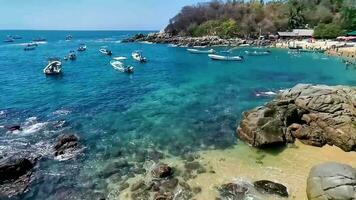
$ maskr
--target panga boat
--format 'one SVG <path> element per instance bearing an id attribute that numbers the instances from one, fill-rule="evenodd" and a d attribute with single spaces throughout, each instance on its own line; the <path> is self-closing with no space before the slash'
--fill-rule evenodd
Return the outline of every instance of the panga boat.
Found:
<path id="1" fill-rule="evenodd" d="M 74 51 L 70 51 L 69 55 L 68 56 L 69 60 L 76 60 L 76 55 Z"/>
<path id="2" fill-rule="evenodd" d="M 9 43 L 16 41 L 11 37 L 8 37 L 2 42 Z"/>
<path id="3" fill-rule="evenodd" d="M 68 41 L 72 40 L 74 38 L 70 35 L 69 35 L 67 36 L 66 36 L 65 40 Z"/>
<path id="4" fill-rule="evenodd" d="M 77 57 L 74 51 L 73 50 L 69 52 L 68 56 L 66 56 L 65 55 L 64 60 L 69 60 L 73 61 L 76 60 Z"/>
<path id="5" fill-rule="evenodd" d="M 58 60 L 51 60 L 53 61 L 49 61 L 48 65 L 44 68 L 43 72 L 45 73 L 43 74 L 50 75 L 56 75 L 61 73 L 61 71 L 62 63 Z"/>
<path id="6" fill-rule="evenodd" d="M 115 57 L 112 59 L 118 61 L 125 60 L 127 59 L 127 57 L 121 56 L 119 57 Z"/>
<path id="7" fill-rule="evenodd" d="M 80 44 L 80 45 L 77 50 L 77 51 L 81 52 L 86 51 L 87 47 L 85 44 Z"/>
<path id="8" fill-rule="evenodd" d="M 130 66 L 125 66 L 122 62 L 114 60 L 113 59 L 110 63 L 113 67 L 115 69 L 122 72 L 127 73 L 133 73 L 134 71 L 134 67 Z"/>
<path id="9" fill-rule="evenodd" d="M 229 61 L 242 61 L 244 59 L 243 56 L 226 56 L 214 54 L 209 54 L 208 56 L 213 60 Z"/>
<path id="10" fill-rule="evenodd" d="M 268 55 L 272 54 L 271 53 L 271 51 L 267 50 L 268 51 L 245 51 L 246 54 L 252 56 Z"/>
<path id="11" fill-rule="evenodd" d="M 37 47 L 38 45 L 38 44 L 34 42 L 31 42 L 26 45 L 28 47 L 34 47 L 32 46 Z"/>
<path id="12" fill-rule="evenodd" d="M 45 42 L 47 40 L 43 38 L 37 38 L 32 40 L 34 41 L 32 42 Z"/>
<path id="13" fill-rule="evenodd" d="M 36 48 L 36 46 L 26 46 L 24 49 L 24 51 L 29 51 L 37 49 Z"/>
<path id="14" fill-rule="evenodd" d="M 188 52 L 195 54 L 211 54 L 215 53 L 215 50 L 214 49 L 206 50 L 191 49 L 187 49 Z"/>
<path id="15" fill-rule="evenodd" d="M 102 48 L 102 49 L 99 50 L 102 54 L 111 56 L 112 55 L 112 51 L 111 51 L 107 49 Z"/>
<path id="16" fill-rule="evenodd" d="M 133 52 L 132 55 L 133 59 L 138 61 L 142 63 L 145 62 L 146 62 L 146 58 L 143 56 L 141 52 L 137 51 Z"/>

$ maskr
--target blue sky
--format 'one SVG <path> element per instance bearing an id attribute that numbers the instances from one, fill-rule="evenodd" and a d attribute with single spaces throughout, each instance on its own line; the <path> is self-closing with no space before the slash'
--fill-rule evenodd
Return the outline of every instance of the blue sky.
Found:
<path id="1" fill-rule="evenodd" d="M 168 22 L 169 18 L 173 17 L 184 5 L 190 5 L 199 2 L 203 2 L 208 0 L 0 0 L 0 29 L 32 29 L 61 30 L 161 30 Z"/>

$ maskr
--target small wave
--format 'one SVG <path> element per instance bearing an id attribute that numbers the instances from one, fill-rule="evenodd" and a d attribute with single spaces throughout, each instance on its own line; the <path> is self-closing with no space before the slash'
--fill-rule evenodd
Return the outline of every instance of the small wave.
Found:
<path id="1" fill-rule="evenodd" d="M 153 42 L 146 41 L 143 41 L 139 43 L 146 44 L 153 44 Z"/>
<path id="2" fill-rule="evenodd" d="M 262 92 L 257 92 L 256 91 L 255 96 L 259 97 L 263 96 L 261 97 L 266 96 L 275 96 L 278 94 L 276 92 L 270 91 L 266 91 Z"/>
<path id="3" fill-rule="evenodd" d="M 64 161 L 72 159 L 76 157 L 80 154 L 83 153 L 84 149 L 85 151 L 85 148 L 82 148 L 78 149 L 74 151 L 72 151 L 68 153 L 66 153 L 62 155 L 57 156 L 53 159 L 60 161 Z"/>
<path id="4" fill-rule="evenodd" d="M 22 131 L 20 131 L 21 133 L 26 134 L 30 134 L 35 133 L 41 130 L 47 126 L 48 122 L 38 122 L 36 117 L 31 117 L 27 119 L 26 120 L 22 128 Z"/>
<path id="5" fill-rule="evenodd" d="M 61 116 L 65 116 L 71 113 L 71 111 L 67 110 L 63 110 L 65 109 L 61 110 L 58 110 L 53 112 L 52 114 L 55 115 Z"/>

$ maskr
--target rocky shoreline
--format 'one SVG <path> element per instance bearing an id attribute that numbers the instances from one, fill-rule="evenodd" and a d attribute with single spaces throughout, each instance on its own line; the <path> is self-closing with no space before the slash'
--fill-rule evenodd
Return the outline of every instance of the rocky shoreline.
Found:
<path id="1" fill-rule="evenodd" d="M 165 33 L 152 33 L 147 35 L 141 34 L 137 34 L 133 37 L 122 40 L 123 43 L 136 42 L 147 42 L 161 44 L 170 44 L 179 46 L 183 47 L 216 46 L 233 46 L 248 45 L 255 46 L 253 45 L 260 46 L 270 46 L 273 42 L 269 40 L 261 40 L 245 39 L 235 38 L 227 39 L 223 39 L 217 36 L 192 37 L 173 36 Z"/>
<path id="2" fill-rule="evenodd" d="M 263 106 L 244 113 L 237 131 L 240 138 L 255 147 L 261 148 L 268 147 L 273 147 L 292 143 L 297 139 L 306 144 L 320 147 L 326 145 L 334 145 L 345 151 L 356 151 L 356 88 L 345 86 L 334 86 L 316 85 L 300 84 L 292 88 L 282 92 L 272 101 Z"/>

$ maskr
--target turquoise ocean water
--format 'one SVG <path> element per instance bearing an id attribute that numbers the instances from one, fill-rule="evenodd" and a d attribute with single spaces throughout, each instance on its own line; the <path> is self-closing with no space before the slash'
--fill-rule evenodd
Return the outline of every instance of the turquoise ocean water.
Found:
<path id="1" fill-rule="evenodd" d="M 356 86 L 356 71 L 347 69 L 340 59 L 319 54 L 308 53 L 295 55 L 288 54 L 287 50 L 271 49 L 272 55 L 256 57 L 244 55 L 245 62 L 224 62 L 212 61 L 205 55 L 189 54 L 185 48 L 172 48 L 167 45 L 135 43 L 120 43 L 121 39 L 131 36 L 138 32 L 120 31 L 85 32 L 51 31 L 0 31 L 0 37 L 5 39 L 6 35 L 20 35 L 24 38 L 13 43 L 0 43 L 0 156 L 5 157 L 14 153 L 43 155 L 45 159 L 41 160 L 37 170 L 38 177 L 27 194 L 20 199 L 56 199 L 59 192 L 75 188 L 76 192 L 85 194 L 89 191 L 106 192 L 106 176 L 101 173 L 102 167 L 119 157 L 133 164 L 120 172 L 120 176 L 124 177 L 134 173 L 133 167 L 145 161 L 162 157 L 159 152 L 169 155 L 178 156 L 205 149 L 217 149 L 228 148 L 238 143 L 236 136 L 235 129 L 243 111 L 253 108 L 274 98 L 263 93 L 271 91 L 276 92 L 291 87 L 298 83 L 327 84 L 331 85 L 342 84 Z M 85 151 L 75 159 L 63 161 L 53 159 L 51 147 L 56 137 L 63 133 L 74 133 L 78 135 Z M 63 75 L 55 77 L 45 77 L 42 72 L 48 57 L 64 57 L 71 50 L 76 50 L 80 43 L 85 43 L 88 47 L 87 52 L 77 53 L 77 61 L 63 63 Z M 101 55 L 98 50 L 104 46 L 112 50 L 115 56 L 125 56 L 130 58 L 125 62 L 135 67 L 135 74 L 129 75 L 115 71 L 110 65 L 110 57 Z M 39 45 L 35 51 L 23 51 L 25 43 L 37 37 L 47 38 L 47 42 Z M 141 50 L 149 61 L 144 64 L 136 63 L 130 57 L 133 50 Z M 4 127 L 20 123 L 24 130 L 15 134 L 8 133 Z M 234 54 L 243 55 L 246 48 L 234 50 Z M 75 38 L 71 41 L 64 41 L 68 33 Z"/>

